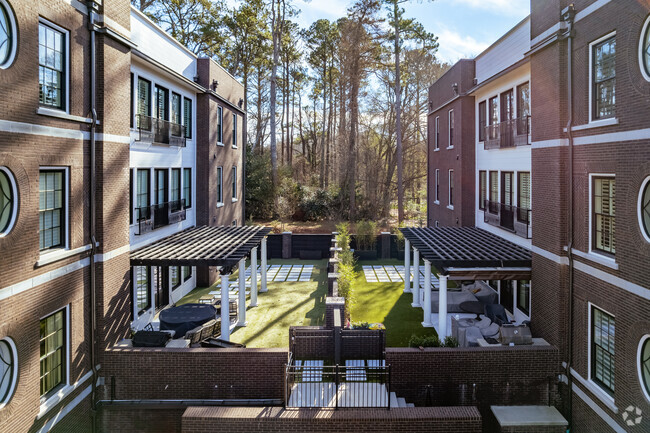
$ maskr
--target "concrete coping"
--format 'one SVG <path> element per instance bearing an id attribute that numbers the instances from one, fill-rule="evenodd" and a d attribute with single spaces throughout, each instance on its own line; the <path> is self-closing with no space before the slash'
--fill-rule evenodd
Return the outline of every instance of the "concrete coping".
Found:
<path id="1" fill-rule="evenodd" d="M 329 262 L 332 263 L 338 263 L 339 261 L 340 260 L 336 257 L 332 257 L 334 258 L 329 258 Z"/>
<path id="2" fill-rule="evenodd" d="M 340 232 L 334 231 L 333 230 L 332 235 L 336 236 L 340 234 L 338 233 Z"/>
<path id="3" fill-rule="evenodd" d="M 569 424 L 566 420 L 555 407 L 551 406 L 491 406 L 491 409 L 501 427 L 522 426 L 565 426 Z"/>
<path id="4" fill-rule="evenodd" d="M 381 235 L 391 235 L 391 233 L 389 232 L 380 232 Z"/>
<path id="5" fill-rule="evenodd" d="M 334 311 L 334 327 L 336 328 L 340 328 L 341 326 L 341 312 L 340 308 L 335 308 Z"/>
<path id="6" fill-rule="evenodd" d="M 345 303 L 345 299 L 342 297 L 326 297 L 326 306 L 327 304 L 334 305 L 344 305 Z"/>
<path id="7" fill-rule="evenodd" d="M 330 247 L 330 251 L 341 251 L 344 250 L 340 247 Z"/>
<path id="8" fill-rule="evenodd" d="M 337 273 L 328 273 L 328 279 L 338 279 L 339 274 Z"/>
<path id="9" fill-rule="evenodd" d="M 286 234 L 290 235 L 293 233 L 290 231 L 286 231 L 281 233 L 284 235 Z"/>

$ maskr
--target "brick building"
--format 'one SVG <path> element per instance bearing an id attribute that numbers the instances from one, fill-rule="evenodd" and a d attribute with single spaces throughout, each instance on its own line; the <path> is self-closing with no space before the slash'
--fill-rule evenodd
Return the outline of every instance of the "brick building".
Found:
<path id="1" fill-rule="evenodd" d="M 184 293 L 194 287 L 202 272 L 191 269 L 156 269 L 156 291 L 151 277 L 138 293 L 136 276 L 129 264 L 129 250 L 195 224 L 241 224 L 243 217 L 243 87 L 211 60 L 196 58 L 134 9 L 128 0 L 95 1 L 55 0 L 36 2 L 22 0 L 0 0 L 0 121 L 0 431 L 91 431 L 91 402 L 102 366 L 104 350 L 125 336 L 131 326 L 141 327 L 139 305 L 149 314 L 176 299 L 179 279 Z M 138 189 L 138 179 L 149 184 Z"/>
<path id="2" fill-rule="evenodd" d="M 650 283 L 650 137 L 644 121 L 650 111 L 650 56 L 646 53 L 650 44 L 650 6 L 640 1 L 531 1 L 531 15 L 474 60 L 474 87 L 465 93 L 474 99 L 475 115 L 455 119 L 454 129 L 465 129 L 465 122 L 474 126 L 476 139 L 460 142 L 460 146 L 474 146 L 475 162 L 462 161 L 463 171 L 475 170 L 473 187 L 454 179 L 455 194 L 473 196 L 474 224 L 528 248 L 533 252 L 531 281 L 505 287 L 495 281 L 501 302 L 516 320 L 530 319 L 533 332 L 560 348 L 560 389 L 562 398 L 558 405 L 577 431 L 641 431 L 648 428 L 650 409 Z M 435 169 L 445 172 L 459 164 L 452 158 L 437 158 L 432 117 L 442 116 L 437 109 L 429 114 L 429 186 L 435 185 Z M 435 206 L 429 195 L 429 224 L 452 225 L 443 206 Z M 447 102 L 449 83 L 440 81 L 431 87 L 432 108 L 436 106 L 434 95 Z M 463 82 L 459 72 L 450 82 Z"/>

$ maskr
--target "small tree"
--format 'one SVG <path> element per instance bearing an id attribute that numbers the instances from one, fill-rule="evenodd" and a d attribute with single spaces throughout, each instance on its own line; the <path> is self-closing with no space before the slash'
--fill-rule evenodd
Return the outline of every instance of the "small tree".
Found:
<path id="1" fill-rule="evenodd" d="M 376 236 L 377 226 L 376 222 L 372 221 L 368 221 L 364 220 L 357 224 L 357 249 L 365 251 L 373 250 L 376 245 Z"/>

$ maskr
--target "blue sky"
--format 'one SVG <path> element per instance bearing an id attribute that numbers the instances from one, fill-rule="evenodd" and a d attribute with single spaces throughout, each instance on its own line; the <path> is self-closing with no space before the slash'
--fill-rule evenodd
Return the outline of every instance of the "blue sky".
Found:
<path id="1" fill-rule="evenodd" d="M 464 57 L 473 57 L 482 51 L 529 14 L 530 0 L 436 0 L 432 2 L 414 0 L 403 4 L 407 16 L 415 18 L 423 24 L 427 30 L 437 35 L 439 39 L 438 57 L 444 61 L 453 62 Z M 314 21 L 321 18 L 336 19 L 345 15 L 347 7 L 353 2 L 349 0 L 312 0 L 308 2 L 301 0 L 295 0 L 294 4 L 302 10 L 298 20 L 303 27 L 307 27 Z"/>

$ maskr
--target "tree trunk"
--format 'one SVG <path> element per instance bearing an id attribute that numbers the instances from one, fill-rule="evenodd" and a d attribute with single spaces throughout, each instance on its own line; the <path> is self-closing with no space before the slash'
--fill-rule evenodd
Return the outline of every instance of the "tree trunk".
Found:
<path id="1" fill-rule="evenodd" d="M 270 148 L 271 154 L 272 176 L 273 188 L 277 187 L 278 179 L 277 145 L 276 140 L 276 102 L 277 80 L 277 72 L 279 48 L 278 33 L 278 25 L 276 13 L 276 0 L 272 0 L 272 32 L 273 54 L 270 96 Z"/>
<path id="2" fill-rule="evenodd" d="M 404 218 L 404 209 L 403 170 L 402 140 L 401 133 L 401 93 L 400 70 L 400 53 L 399 30 L 399 22 L 400 14 L 398 0 L 393 0 L 394 4 L 394 18 L 395 42 L 394 46 L 395 64 L 395 101 L 396 123 L 396 139 L 397 161 L 397 178 L 398 212 L 398 222 L 402 222 Z"/>
<path id="3" fill-rule="evenodd" d="M 322 125 L 321 148 L 321 159 L 320 182 L 320 187 L 324 189 L 325 183 L 325 169 L 326 164 L 325 155 L 326 157 L 325 148 L 326 129 L 327 125 L 326 120 L 327 98 L 327 82 L 326 84 L 327 65 L 324 61 L 323 68 L 323 108 Z"/>

